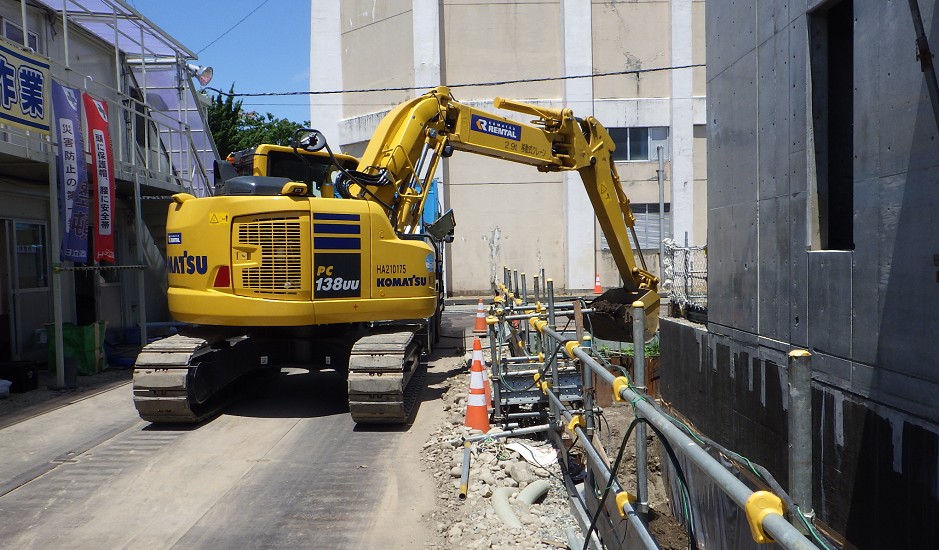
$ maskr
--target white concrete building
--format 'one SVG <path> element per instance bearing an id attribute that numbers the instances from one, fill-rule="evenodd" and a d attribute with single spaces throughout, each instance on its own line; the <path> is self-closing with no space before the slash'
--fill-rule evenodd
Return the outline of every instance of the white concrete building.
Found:
<path id="1" fill-rule="evenodd" d="M 658 145 L 663 145 L 665 160 L 665 231 L 680 243 L 706 244 L 706 184 L 704 1 L 654 1 L 614 2 L 594 0 L 499 1 L 403 0 L 389 1 L 335 0 L 312 2 L 311 90 L 342 92 L 312 96 L 311 122 L 347 153 L 360 154 L 383 114 L 396 104 L 441 84 L 450 85 L 457 100 L 491 110 L 496 96 L 573 109 L 576 115 L 595 115 L 617 141 L 617 167 L 639 222 L 636 227 L 651 271 L 658 271 L 659 224 Z M 493 281 L 501 280 L 503 265 L 531 274 L 543 269 L 559 288 L 574 290 L 593 289 L 595 274 L 600 273 L 603 286 L 614 286 L 620 282 L 577 174 L 541 174 L 528 167 L 459 152 L 443 163 L 440 177 L 445 184 L 441 200 L 457 214 L 456 240 L 450 250 L 447 275 L 450 292 L 456 295 L 487 291 Z"/>

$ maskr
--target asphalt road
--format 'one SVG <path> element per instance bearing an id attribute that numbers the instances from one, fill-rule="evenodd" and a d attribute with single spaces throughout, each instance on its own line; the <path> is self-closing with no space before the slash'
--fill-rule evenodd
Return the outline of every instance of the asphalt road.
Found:
<path id="1" fill-rule="evenodd" d="M 344 376 L 331 371 L 315 372 L 286 368 L 277 379 L 252 389 L 251 393 L 216 417 L 194 427 L 161 427 L 139 420 L 131 402 L 131 385 L 125 385 L 0 430 L 0 548 L 34 549 L 61 548 L 421 548 L 433 535 L 421 517 L 432 512 L 435 501 L 433 478 L 420 466 L 420 449 L 442 415 L 437 390 L 424 390 L 411 426 L 358 428 L 348 416 Z M 443 380 L 458 361 L 452 349 L 436 353 L 427 374 L 430 382 Z M 447 333 L 459 330 L 447 321 Z"/>

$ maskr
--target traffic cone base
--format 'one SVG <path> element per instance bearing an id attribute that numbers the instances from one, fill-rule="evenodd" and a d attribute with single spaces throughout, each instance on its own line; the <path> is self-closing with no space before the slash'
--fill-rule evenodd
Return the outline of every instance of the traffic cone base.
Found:
<path id="1" fill-rule="evenodd" d="M 482 393 L 482 389 L 471 389 L 467 402 L 465 424 L 468 428 L 479 430 L 484 433 L 488 432 L 490 428 L 488 417 L 488 412 L 485 401 L 485 397 Z"/>
<path id="2" fill-rule="evenodd" d="M 465 426 L 484 432 L 488 432 L 490 428 L 489 421 L 489 410 L 491 403 L 488 390 L 485 389 L 485 371 L 482 364 L 482 352 L 479 338 L 474 338 L 473 359 L 471 367 L 469 394 L 467 400 Z"/>

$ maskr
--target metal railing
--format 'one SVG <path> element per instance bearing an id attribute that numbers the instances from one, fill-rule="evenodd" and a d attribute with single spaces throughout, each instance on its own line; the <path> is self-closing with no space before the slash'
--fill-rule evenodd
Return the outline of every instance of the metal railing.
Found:
<path id="1" fill-rule="evenodd" d="M 572 501 L 585 532 L 584 547 L 598 547 L 591 537 L 599 534 L 603 548 L 659 548 L 647 525 L 648 502 L 645 427 L 654 430 L 667 453 L 682 491 L 678 497 L 688 515 L 677 518 L 687 526 L 693 541 L 696 522 L 693 512 L 695 497 L 683 474 L 682 464 L 693 466 L 695 475 L 705 475 L 728 500 L 740 508 L 756 544 L 774 541 L 784 548 L 799 549 L 818 548 L 802 532 L 809 532 L 819 540 L 816 530 L 785 493 L 753 490 L 698 443 L 690 429 L 668 414 L 626 375 L 614 376 L 589 345 L 590 339 L 583 329 L 583 316 L 594 313 L 579 300 L 556 303 L 552 280 L 534 277 L 534 301 L 529 301 L 525 278 L 506 269 L 499 293 L 488 308 L 487 321 L 493 385 L 493 419 L 506 430 L 463 440 L 521 435 L 525 433 L 546 432 L 562 452 L 561 467 L 569 462 L 569 448 L 563 444 L 562 433 L 566 428 L 581 444 L 589 467 L 584 489 L 580 492 L 567 475 L 568 493 L 581 495 Z M 631 404 L 635 418 L 623 441 L 624 448 L 630 431 L 636 430 L 637 489 L 631 493 L 616 476 L 620 457 L 611 465 L 604 450 L 594 444 L 601 409 L 595 403 L 595 379 L 612 388 L 614 400 Z M 641 341 L 644 330 L 644 307 L 632 307 L 633 335 Z M 644 380 L 644 353 L 642 345 L 635 346 L 634 372 L 636 380 Z M 574 329 L 558 329 L 558 321 L 564 319 Z"/>
<path id="2" fill-rule="evenodd" d="M 662 260 L 664 277 L 660 289 L 667 294 L 671 303 L 676 305 L 683 311 L 690 308 L 701 311 L 706 311 L 708 294 L 707 275 L 707 246 L 680 246 L 674 241 L 666 238 L 663 242 L 664 255 Z"/>
<path id="3" fill-rule="evenodd" d="M 183 121 L 178 111 L 158 111 L 147 103 L 94 79 L 89 75 L 81 75 L 50 59 L 49 63 L 54 68 L 53 77 L 64 84 L 84 90 L 106 103 L 109 111 L 109 122 L 115 166 L 115 178 L 133 182 L 137 176 L 166 185 L 171 191 L 175 188 L 200 196 L 211 194 L 211 176 L 200 155 L 201 151 L 192 138 L 190 126 Z M 14 146 L 13 153 L 26 158 L 37 158 L 36 153 L 51 155 L 54 149 L 49 137 L 8 124 L 0 124 L 0 142 Z M 50 156 L 41 160 L 51 160 Z"/>

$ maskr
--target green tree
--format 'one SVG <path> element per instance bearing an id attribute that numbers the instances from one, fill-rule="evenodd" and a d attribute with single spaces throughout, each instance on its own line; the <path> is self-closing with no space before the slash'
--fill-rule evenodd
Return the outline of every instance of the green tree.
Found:
<path id="1" fill-rule="evenodd" d="M 240 133 L 240 121 L 243 115 L 241 100 L 234 101 L 234 83 L 229 90 L 229 94 L 223 98 L 222 94 L 215 95 L 207 111 L 209 127 L 216 144 L 219 153 L 223 159 L 233 151 L 238 150 L 237 144 Z"/>
<path id="2" fill-rule="evenodd" d="M 302 124 L 282 118 L 277 118 L 269 112 L 263 115 L 253 111 L 242 113 L 239 126 L 239 133 L 236 142 L 238 150 L 253 147 L 263 143 L 278 145 L 290 145 L 290 140 L 297 129 L 308 126 L 308 121 Z"/>
<path id="3" fill-rule="evenodd" d="M 281 145 L 288 145 L 295 130 L 309 125 L 308 121 L 302 124 L 283 118 L 277 118 L 271 113 L 261 114 L 255 111 L 245 111 L 242 106 L 242 101 L 234 99 L 234 84 L 232 84 L 227 95 L 220 94 L 213 96 L 208 112 L 209 127 L 215 140 L 220 155 L 224 159 L 229 153 L 253 147 L 263 143 Z"/>

